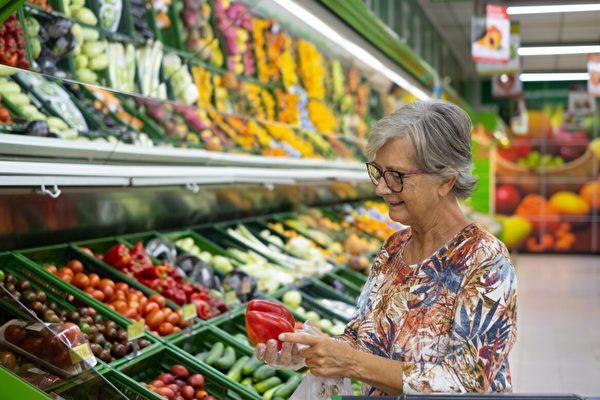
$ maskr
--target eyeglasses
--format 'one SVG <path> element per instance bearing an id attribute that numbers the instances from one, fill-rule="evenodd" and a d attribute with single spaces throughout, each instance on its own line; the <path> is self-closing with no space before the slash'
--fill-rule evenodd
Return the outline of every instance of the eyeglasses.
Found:
<path id="1" fill-rule="evenodd" d="M 368 175 L 373 183 L 376 187 L 379 183 L 382 176 L 386 184 L 391 191 L 397 193 L 402 192 L 403 188 L 403 179 L 408 176 L 423 174 L 424 172 L 420 170 L 415 170 L 404 172 L 389 170 L 382 171 L 379 167 L 372 162 L 368 162 L 370 163 L 366 163 Z"/>

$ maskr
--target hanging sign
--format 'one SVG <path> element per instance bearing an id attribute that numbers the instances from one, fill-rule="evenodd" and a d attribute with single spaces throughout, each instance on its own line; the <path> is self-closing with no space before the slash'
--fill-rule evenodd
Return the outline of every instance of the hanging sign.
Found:
<path id="1" fill-rule="evenodd" d="M 473 17 L 472 22 L 472 30 L 471 34 L 472 40 L 472 56 L 473 60 L 479 62 L 483 61 L 504 63 L 510 61 L 510 20 L 505 7 L 489 4 L 486 7 L 486 18 Z"/>
<path id="2" fill-rule="evenodd" d="M 588 92 L 590 96 L 600 97 L 600 54 L 590 54 L 588 57 L 588 71 L 589 75 L 588 86 Z"/>
<path id="3" fill-rule="evenodd" d="M 596 107 L 596 103 L 594 98 L 587 93 L 584 88 L 576 88 L 574 89 L 569 89 L 568 102 L 568 113 L 577 116 L 582 116 L 591 114 L 595 113 Z"/>
<path id="4" fill-rule="evenodd" d="M 518 54 L 517 51 L 521 44 L 520 28 L 520 24 L 516 23 L 511 23 L 511 31 L 509 45 L 509 61 L 504 63 L 500 62 L 476 62 L 475 66 L 477 74 L 481 76 L 487 76 L 507 73 L 507 74 L 511 73 L 516 74 L 520 71 L 521 63 L 521 58 Z"/>

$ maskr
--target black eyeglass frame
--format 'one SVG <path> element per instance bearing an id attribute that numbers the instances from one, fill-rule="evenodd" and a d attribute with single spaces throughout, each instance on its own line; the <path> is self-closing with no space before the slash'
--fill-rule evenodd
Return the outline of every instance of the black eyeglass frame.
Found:
<path id="1" fill-rule="evenodd" d="M 404 172 L 393 170 L 383 170 L 373 162 L 365 163 L 369 177 L 374 186 L 378 185 L 382 176 L 387 186 L 393 193 L 402 193 L 404 186 L 404 177 L 412 176 L 426 173 L 424 171 L 417 169 Z M 395 177 L 396 180 L 399 180 L 400 184 L 400 190 L 393 189 L 388 180 L 387 176 L 391 176 L 390 175 Z M 370 167 L 374 168 L 379 173 L 380 177 L 378 179 L 371 174 Z"/>

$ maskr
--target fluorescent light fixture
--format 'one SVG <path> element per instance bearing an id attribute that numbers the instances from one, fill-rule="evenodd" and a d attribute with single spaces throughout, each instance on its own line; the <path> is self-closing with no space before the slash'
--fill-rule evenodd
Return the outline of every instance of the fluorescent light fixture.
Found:
<path id="1" fill-rule="evenodd" d="M 529 47 L 520 47 L 517 51 L 518 55 L 523 56 L 557 55 L 577 54 L 600 53 L 600 45 L 577 45 L 575 46 L 551 46 Z"/>
<path id="2" fill-rule="evenodd" d="M 600 2 L 595 4 L 576 4 L 554 5 L 526 6 L 511 6 L 507 8 L 507 13 L 510 15 L 521 15 L 534 14 L 555 13 L 580 12 L 600 11 Z"/>
<path id="3" fill-rule="evenodd" d="M 347 51 L 359 60 L 367 64 L 384 75 L 389 79 L 401 87 L 409 91 L 419 99 L 424 100 L 431 99 L 431 96 L 417 86 L 412 84 L 405 78 L 396 72 L 387 67 L 369 52 L 355 43 L 343 37 L 335 30 L 316 16 L 292 0 L 273 0 L 289 12 L 302 20 L 309 25 L 323 36 L 327 38 Z"/>
<path id="4" fill-rule="evenodd" d="M 574 72 L 570 73 L 524 73 L 520 74 L 519 79 L 523 82 L 553 81 L 582 81 L 589 80 L 589 73 L 585 72 Z"/>

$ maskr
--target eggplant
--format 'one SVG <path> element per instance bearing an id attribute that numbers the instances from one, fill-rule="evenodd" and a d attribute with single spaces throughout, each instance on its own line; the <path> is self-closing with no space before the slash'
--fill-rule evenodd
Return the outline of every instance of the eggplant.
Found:
<path id="1" fill-rule="evenodd" d="M 63 57 L 69 53 L 75 48 L 77 43 L 75 38 L 70 31 L 64 35 L 57 39 L 53 47 L 52 51 L 55 56 L 59 58 Z"/>
<path id="2" fill-rule="evenodd" d="M 71 20 L 59 17 L 55 17 L 47 25 L 47 31 L 49 38 L 56 39 L 60 38 L 64 36 L 68 33 L 70 33 L 71 27 L 73 26 L 73 22 Z"/>
<path id="3" fill-rule="evenodd" d="M 223 290 L 226 292 L 234 291 L 239 300 L 244 303 L 254 298 L 257 285 L 256 279 L 239 269 L 234 269 L 223 278 Z"/>
<path id="4" fill-rule="evenodd" d="M 50 133 L 49 127 L 46 121 L 39 120 L 37 121 L 31 121 L 26 124 L 24 131 L 24 135 L 43 137 L 48 137 Z"/>
<path id="5" fill-rule="evenodd" d="M 169 265 L 173 265 L 176 260 L 177 255 L 177 251 L 175 245 L 171 242 L 165 239 L 160 238 L 156 238 L 151 240 L 146 244 L 145 249 L 148 255 L 159 260 L 161 262 Z"/>

